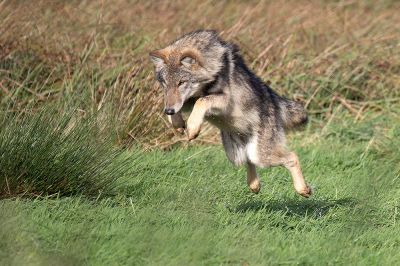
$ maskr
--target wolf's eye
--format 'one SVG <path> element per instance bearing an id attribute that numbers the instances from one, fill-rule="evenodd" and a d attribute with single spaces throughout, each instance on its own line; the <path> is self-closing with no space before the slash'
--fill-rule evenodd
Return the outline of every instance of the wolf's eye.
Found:
<path id="1" fill-rule="evenodd" d="M 182 80 L 180 82 L 179 80 L 178 87 L 179 87 L 185 84 L 187 82 Z"/>

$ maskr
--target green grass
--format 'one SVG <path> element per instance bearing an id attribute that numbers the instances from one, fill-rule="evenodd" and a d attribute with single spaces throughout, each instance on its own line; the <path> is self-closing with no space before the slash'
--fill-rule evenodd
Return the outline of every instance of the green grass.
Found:
<path id="1" fill-rule="evenodd" d="M 292 148 L 297 151 L 308 183 L 313 187 L 314 193 L 310 199 L 304 199 L 295 192 L 289 173 L 283 168 L 259 169 L 262 186 L 260 195 L 253 195 L 246 184 L 244 167 L 236 168 L 229 163 L 221 147 L 202 147 L 183 149 L 177 148 L 170 152 L 155 151 L 143 153 L 136 149 L 126 152 L 124 156 L 134 156 L 129 172 L 115 183 L 114 196 L 96 200 L 78 196 L 44 200 L 32 200 L 0 201 L 1 212 L 8 214 L 1 217 L 1 251 L 2 265 L 55 265 L 97 265 L 280 265 L 284 264 L 319 265 L 393 265 L 400 263 L 400 233 L 399 216 L 396 212 L 400 197 L 398 151 L 400 138 L 397 121 L 377 119 L 368 123 L 336 125 L 330 126 L 323 140 L 314 140 L 316 134 L 291 134 Z M 312 139 L 312 143 L 303 142 Z"/>

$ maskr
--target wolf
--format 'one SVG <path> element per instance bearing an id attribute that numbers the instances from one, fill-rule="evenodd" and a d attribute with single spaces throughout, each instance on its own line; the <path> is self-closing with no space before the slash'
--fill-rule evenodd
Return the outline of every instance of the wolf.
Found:
<path id="1" fill-rule="evenodd" d="M 156 80 L 163 86 L 165 101 L 165 113 L 174 127 L 182 132 L 186 130 L 189 140 L 195 139 L 199 134 L 202 122 L 206 120 L 220 129 L 223 145 L 227 156 L 231 163 L 236 166 L 246 165 L 247 171 L 247 183 L 249 187 L 255 194 L 259 193 L 261 186 L 256 167 L 269 167 L 282 166 L 289 170 L 292 176 L 295 190 L 301 195 L 307 198 L 311 195 L 312 189 L 305 183 L 298 157 L 294 152 L 285 152 L 286 141 L 285 132 L 290 129 L 307 122 L 307 115 L 305 110 L 299 102 L 281 97 L 251 71 L 246 65 L 243 58 L 238 54 L 239 50 L 235 44 L 221 40 L 215 31 L 200 30 L 184 35 L 165 48 L 150 53 L 150 58 L 154 64 Z M 186 127 L 181 112 L 191 112 Z"/>

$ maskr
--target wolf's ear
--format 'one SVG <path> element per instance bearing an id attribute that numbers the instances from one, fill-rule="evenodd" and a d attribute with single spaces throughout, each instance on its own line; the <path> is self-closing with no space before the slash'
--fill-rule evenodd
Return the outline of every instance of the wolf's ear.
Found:
<path id="1" fill-rule="evenodd" d="M 199 53 L 196 51 L 191 49 L 187 49 L 183 51 L 182 51 L 179 58 L 179 61 L 181 65 L 188 69 L 196 68 L 199 64 L 200 66 Z"/>
<path id="2" fill-rule="evenodd" d="M 164 54 L 158 50 L 156 51 L 154 51 L 149 54 L 150 55 L 150 59 L 152 60 L 154 64 L 157 68 L 161 67 L 165 64 L 166 60 L 165 54 Z"/>
<path id="3" fill-rule="evenodd" d="M 194 58 L 187 56 L 188 57 L 184 57 L 181 61 L 182 65 L 187 68 L 189 69 L 193 67 L 192 66 L 196 63 L 196 60 Z"/>

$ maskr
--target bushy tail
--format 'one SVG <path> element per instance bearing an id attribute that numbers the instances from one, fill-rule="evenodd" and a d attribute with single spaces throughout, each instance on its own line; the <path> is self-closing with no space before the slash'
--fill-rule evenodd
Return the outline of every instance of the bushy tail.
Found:
<path id="1" fill-rule="evenodd" d="M 283 99 L 283 101 L 280 101 L 280 110 L 281 108 L 282 119 L 284 123 L 284 129 L 287 130 L 293 129 L 295 127 L 304 124 L 306 124 L 308 120 L 306 112 L 303 106 L 299 103 L 293 100 L 287 99 Z"/>

